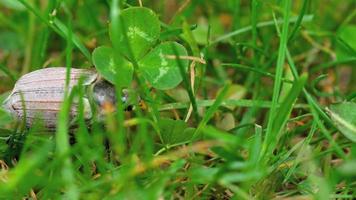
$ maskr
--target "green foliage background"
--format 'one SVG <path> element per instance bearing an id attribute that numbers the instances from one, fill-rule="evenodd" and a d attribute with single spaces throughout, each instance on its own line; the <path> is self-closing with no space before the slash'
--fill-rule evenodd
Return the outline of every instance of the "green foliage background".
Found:
<path id="1" fill-rule="evenodd" d="M 133 96 L 140 96 L 145 104 L 144 109 L 137 105 L 135 111 L 125 112 L 122 104 L 117 105 L 117 112 L 106 115 L 103 121 L 92 120 L 90 127 L 84 122 L 83 107 L 79 101 L 78 129 L 72 130 L 68 128 L 68 114 L 73 96 L 83 97 L 86 89 L 79 87 L 65 99 L 60 113 L 56 133 L 47 133 L 40 124 L 26 129 L 0 108 L 0 199 L 9 199 L 231 199 L 355 199 L 356 155 L 356 102 L 356 0 L 318 0 L 172 0 L 114 1 L 84 0 L 0 0 L 0 105 L 7 96 L 20 76 L 29 72 L 49 66 L 62 66 L 80 68 L 92 68 L 96 65 L 110 65 L 109 59 L 120 54 L 117 50 L 124 47 L 133 50 L 125 56 L 131 61 L 133 80 L 120 78 L 120 73 L 110 78 L 119 94 L 123 86 L 128 86 Z M 143 76 L 138 69 L 142 63 L 136 61 L 136 43 L 122 45 L 120 38 L 125 36 L 121 30 L 118 14 L 124 9 L 141 5 L 156 12 L 160 22 L 161 30 L 157 42 L 175 41 L 187 49 L 188 58 L 177 59 L 175 75 L 180 85 L 151 85 L 148 76 Z M 95 55 L 94 49 L 100 46 L 114 47 L 107 54 Z M 166 51 L 178 57 L 183 53 L 174 48 Z M 114 67 L 125 61 L 116 58 Z M 148 50 L 153 50 L 153 45 L 147 45 Z M 148 21 L 144 21 L 147 26 L 153 25 Z M 185 64 L 189 64 L 189 69 L 185 70 Z"/>

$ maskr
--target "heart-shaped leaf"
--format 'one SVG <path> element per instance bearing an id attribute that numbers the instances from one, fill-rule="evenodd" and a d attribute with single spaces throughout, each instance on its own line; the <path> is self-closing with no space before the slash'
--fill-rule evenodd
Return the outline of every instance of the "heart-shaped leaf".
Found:
<path id="1" fill-rule="evenodd" d="M 164 144 L 171 145 L 189 141 L 192 137 L 195 130 L 196 129 L 188 127 L 186 123 L 184 121 L 180 120 L 176 120 L 165 118 L 166 119 L 162 119 L 159 121 L 159 125 L 162 137 Z"/>
<path id="2" fill-rule="evenodd" d="M 118 20 L 118 24 L 112 24 L 112 26 L 116 26 L 118 29 L 118 34 L 116 39 L 117 43 L 115 47 L 124 55 L 128 58 L 130 58 L 129 48 L 131 48 L 135 60 L 137 60 L 143 57 L 148 51 L 156 42 L 160 35 L 160 22 L 156 14 L 151 10 L 147 8 L 139 7 L 134 7 L 123 10 L 120 15 L 120 20 Z M 126 42 L 124 33 L 126 33 L 128 41 Z"/>
<path id="3" fill-rule="evenodd" d="M 178 64 L 176 59 L 180 59 L 186 71 L 188 67 L 188 61 L 177 57 L 174 52 L 173 47 L 177 50 L 179 57 L 188 55 L 185 47 L 175 42 L 165 42 L 160 44 L 139 61 L 139 68 L 143 75 L 146 79 L 155 88 L 163 90 L 166 89 L 170 89 L 178 85 L 182 81 L 182 77 L 180 73 Z"/>
<path id="4" fill-rule="evenodd" d="M 348 138 L 354 142 L 356 142 L 356 103 L 350 102 L 345 102 L 339 104 L 331 105 L 329 110 L 328 111 L 330 115 L 332 120 L 334 121 L 336 126 L 339 130 L 342 133 Z"/>
<path id="5" fill-rule="evenodd" d="M 127 61 L 124 57 L 120 56 L 118 56 L 114 57 L 114 51 L 111 47 L 101 46 L 97 48 L 96 48 L 93 53 L 93 62 L 98 72 L 107 80 L 114 84 L 116 83 L 115 79 L 116 79 L 118 73 L 120 79 L 117 81 L 121 81 L 119 83 L 123 86 L 128 86 L 131 84 L 133 75 L 133 67 L 131 63 Z"/>

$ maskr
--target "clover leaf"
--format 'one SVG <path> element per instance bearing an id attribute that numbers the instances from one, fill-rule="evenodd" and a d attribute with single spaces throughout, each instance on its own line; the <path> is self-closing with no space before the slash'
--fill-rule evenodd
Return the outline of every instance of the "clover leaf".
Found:
<path id="1" fill-rule="evenodd" d="M 123 57 L 118 56 L 114 58 L 113 50 L 111 47 L 101 46 L 97 48 L 96 48 L 93 53 L 93 61 L 99 73 L 107 80 L 112 83 L 116 83 L 115 78 L 119 76 L 117 75 L 118 73 L 120 78 L 119 80 L 121 85 L 125 87 L 125 86 L 129 86 L 132 81 L 133 72 L 133 68 L 132 64 Z"/>
<path id="2" fill-rule="evenodd" d="M 356 142 L 356 103 L 352 102 L 342 102 L 344 103 L 335 104 L 330 106 L 330 109 L 328 109 L 328 112 L 336 126 L 342 134 L 343 134 L 349 139 L 354 142 Z"/>
<path id="3" fill-rule="evenodd" d="M 185 48 L 181 45 L 175 42 L 165 42 L 160 44 L 150 52 L 141 60 L 139 62 L 140 70 L 143 74 L 147 81 L 151 83 L 153 87 L 163 90 L 172 88 L 178 85 L 182 80 L 181 74 L 180 73 L 178 64 L 176 60 L 177 59 L 174 53 L 173 48 L 177 50 L 180 56 L 186 56 L 187 52 Z M 187 60 L 181 60 L 182 64 L 187 67 L 188 63 Z"/>
<path id="4" fill-rule="evenodd" d="M 172 145 L 186 142 L 192 139 L 195 128 L 188 127 L 187 123 L 182 120 L 175 120 L 167 118 L 162 118 L 158 123 L 160 129 L 161 135 L 163 141 L 162 142 L 167 145 Z"/>
<path id="5" fill-rule="evenodd" d="M 120 34 L 117 39 L 118 43 L 118 49 L 122 54 L 128 58 L 130 58 L 129 49 L 131 47 L 134 58 L 137 60 L 143 57 L 148 51 L 157 41 L 160 35 L 160 23 L 158 18 L 156 14 L 151 10 L 147 8 L 139 7 L 134 7 L 123 10 L 120 17 L 119 24 L 113 24 L 113 26 L 117 26 L 119 33 L 126 33 L 126 38 L 124 34 Z M 124 41 L 127 37 L 128 41 Z M 129 47 L 126 45 L 131 45 Z"/>
<path id="6" fill-rule="evenodd" d="M 120 77 L 120 82 L 123 86 L 127 86 L 131 84 L 134 68 L 131 62 L 134 60 L 138 63 L 137 70 L 154 88 L 164 90 L 176 87 L 182 80 L 177 59 L 181 59 L 181 63 L 186 71 L 188 67 L 188 61 L 180 58 L 183 56 L 187 56 L 187 52 L 184 46 L 176 42 L 171 41 L 159 43 L 160 29 L 160 23 L 156 14 L 151 9 L 140 7 L 132 7 L 121 11 L 119 24 L 112 24 L 111 27 L 116 26 L 121 34 L 117 35 L 115 39 L 118 42 L 115 48 L 103 46 L 96 48 L 93 53 L 93 62 L 98 72 L 107 80 L 114 84 L 116 83 L 115 78 Z M 174 48 L 179 54 L 175 55 Z M 133 58 L 129 57 L 132 53 Z"/>

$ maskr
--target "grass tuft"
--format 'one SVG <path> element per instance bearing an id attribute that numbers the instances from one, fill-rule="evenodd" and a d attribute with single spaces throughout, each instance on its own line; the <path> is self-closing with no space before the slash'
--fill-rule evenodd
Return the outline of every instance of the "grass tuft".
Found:
<path id="1" fill-rule="evenodd" d="M 63 90 L 65 94 L 57 118 L 57 128 L 53 131 L 46 129 L 41 119 L 43 112 L 35 116 L 27 111 L 20 120 L 0 107 L 0 199 L 298 199 L 355 199 L 356 158 L 354 141 L 356 82 L 355 58 L 356 46 L 355 20 L 356 14 L 354 1 L 263 1 L 259 0 L 171 1 L 96 1 L 92 0 L 80 1 L 0 1 L 0 105 L 2 106 L 21 75 L 41 68 L 66 66 L 66 83 L 52 91 Z M 74 68 L 93 68 L 91 52 L 99 46 L 110 52 L 99 59 L 107 73 L 116 73 L 112 81 L 118 103 L 100 106 L 93 100 L 93 85 L 83 85 L 84 77 L 80 78 L 77 86 L 70 88 L 69 78 Z M 20 92 L 13 108 L 20 112 L 30 109 L 42 109 L 29 104 L 28 94 Z M 126 59 L 133 68 L 133 81 L 128 87 L 123 87 L 123 78 L 128 81 L 120 62 Z M 180 84 L 168 90 L 157 89 L 156 75 L 160 77 L 169 76 L 160 82 L 167 87 L 180 80 Z M 87 120 L 87 100 L 89 100 L 93 117 Z M 25 121 L 34 117 L 33 126 L 27 127 Z M 167 66 L 167 58 L 174 59 L 174 66 Z M 162 44 L 175 43 L 169 51 Z M 124 88 L 130 98 L 122 98 Z M 173 73 L 166 72 L 171 67 L 176 67 Z M 34 95 L 43 96 L 40 91 L 34 91 Z M 152 52 L 152 59 L 143 59 Z M 105 78 L 99 74 L 98 82 Z M 130 7 L 132 12 L 124 11 Z"/>

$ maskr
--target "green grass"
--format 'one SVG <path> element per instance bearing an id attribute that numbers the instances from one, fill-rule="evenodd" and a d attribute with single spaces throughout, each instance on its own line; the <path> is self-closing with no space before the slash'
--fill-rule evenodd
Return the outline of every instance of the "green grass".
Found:
<path id="1" fill-rule="evenodd" d="M 129 89 L 134 97 L 140 96 L 147 108 L 142 108 L 133 100 L 135 110 L 126 112 L 123 104 L 116 104 L 116 112 L 107 114 L 100 120 L 86 121 L 83 97 L 87 95 L 87 89 L 80 85 L 71 91 L 67 90 L 58 118 L 57 131 L 47 132 L 39 122 L 30 128 L 23 128 L 21 121 L 14 120 L 0 108 L 0 199 L 236 199 L 354 199 L 356 195 L 356 147 L 354 142 L 343 134 L 337 121 L 329 116 L 331 104 L 343 102 L 355 102 L 356 80 L 355 60 L 356 44 L 356 33 L 339 34 L 347 28 L 355 26 L 355 2 L 351 0 L 339 1 L 306 0 L 300 1 L 225 0 L 203 1 L 163 1 L 142 0 L 143 6 L 150 8 L 158 14 L 162 26 L 160 41 L 176 41 L 185 46 L 190 56 L 205 62 L 189 61 L 190 67 L 186 72 L 181 59 L 176 61 L 183 79 L 182 83 L 171 90 L 159 90 L 151 87 L 139 71 L 139 60 L 134 59 L 132 47 L 127 41 L 127 54 L 135 69 L 133 82 Z M 139 5 L 139 0 L 88 1 L 43 1 L 20 0 L 16 1 L 0 1 L 0 105 L 21 75 L 47 66 L 67 66 L 67 79 L 72 68 L 92 68 L 91 52 L 98 46 L 107 45 L 117 49 L 121 42 L 114 37 L 123 34 L 128 42 L 127 28 L 120 14 L 125 8 Z M 356 108 L 351 108 L 349 112 L 338 114 L 353 134 L 356 123 L 352 118 Z M 73 102 L 78 103 L 77 129 L 70 129 L 70 109 Z M 120 73 L 117 73 L 116 93 L 121 96 Z M 114 26 L 109 29 L 110 23 L 124 25 L 123 31 Z M 179 58 L 177 49 L 172 46 L 175 56 Z M 114 56 L 121 56 L 121 52 L 115 51 Z"/>

